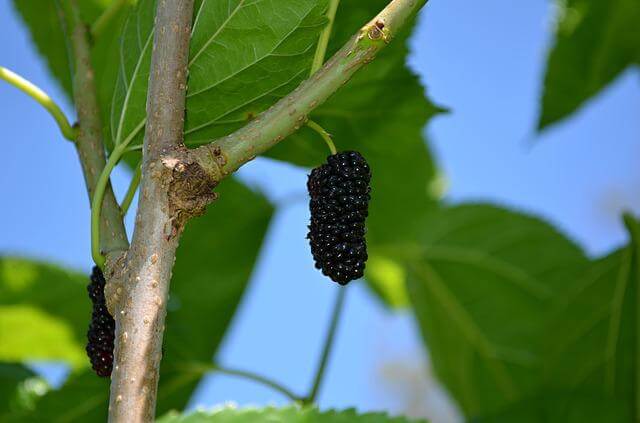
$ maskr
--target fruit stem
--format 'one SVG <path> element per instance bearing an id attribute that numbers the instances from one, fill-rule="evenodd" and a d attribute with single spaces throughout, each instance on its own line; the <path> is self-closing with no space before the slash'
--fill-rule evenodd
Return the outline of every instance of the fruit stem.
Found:
<path id="1" fill-rule="evenodd" d="M 120 207 L 121 211 L 123 217 L 126 216 L 128 210 L 134 197 L 140 182 L 141 176 L 141 160 L 137 166 L 129 185 L 128 189 L 123 199 Z"/>
<path id="2" fill-rule="evenodd" d="M 312 120 L 307 120 L 307 126 L 312 129 L 320 135 L 326 143 L 332 155 L 338 154 L 336 148 L 331 138 L 330 134 L 325 131 L 321 126 Z"/>
<path id="3" fill-rule="evenodd" d="M 64 137 L 68 140 L 75 141 L 77 137 L 77 130 L 71 126 L 63 111 L 44 91 L 29 81 L 17 74 L 4 67 L 0 66 L 0 78 L 19 89 L 32 98 L 41 105 L 52 115 L 59 127 Z"/>
<path id="4" fill-rule="evenodd" d="M 337 332 L 338 323 L 340 319 L 343 309 L 347 287 L 339 287 L 332 313 L 330 325 L 325 340 L 319 364 L 315 376 L 311 391 L 301 402 L 306 405 L 314 403 L 316 399 L 324 378 L 326 367 L 333 348 L 335 336 Z"/>
<path id="5" fill-rule="evenodd" d="M 340 0 L 331 0 L 326 15 L 328 22 L 326 26 L 323 30 L 319 38 L 317 48 L 314 57 L 310 73 L 312 75 L 323 66 L 324 61 L 334 22 L 336 13 Z"/>

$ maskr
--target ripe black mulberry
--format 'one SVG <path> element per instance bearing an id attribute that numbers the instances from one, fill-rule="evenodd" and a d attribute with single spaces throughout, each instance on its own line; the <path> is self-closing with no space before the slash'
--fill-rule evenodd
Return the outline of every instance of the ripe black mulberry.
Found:
<path id="1" fill-rule="evenodd" d="M 312 170 L 307 182 L 307 186 L 310 196 L 310 207 L 311 219 L 308 236 L 316 268 L 321 269 L 323 274 L 342 285 L 363 276 L 366 261 L 368 257 L 365 236 L 365 221 L 368 214 L 368 206 L 370 198 L 370 187 L 371 171 L 364 157 L 356 151 L 346 151 L 329 156 L 326 163 Z"/>
<path id="2" fill-rule="evenodd" d="M 115 334 L 115 321 L 109 313 L 107 308 L 104 294 L 105 280 L 102 271 L 97 266 L 92 269 L 91 281 L 87 288 L 89 296 L 93 304 L 92 319 L 87 334 L 87 341 L 86 351 L 92 365 L 93 370 L 101 377 L 109 377 L 112 371 Z"/>

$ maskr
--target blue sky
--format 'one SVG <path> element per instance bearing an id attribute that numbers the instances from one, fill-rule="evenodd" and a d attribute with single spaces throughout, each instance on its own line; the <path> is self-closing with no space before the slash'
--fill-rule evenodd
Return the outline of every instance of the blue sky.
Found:
<path id="1" fill-rule="evenodd" d="M 624 242 L 625 236 L 619 217 L 622 210 L 640 211 L 640 168 L 636 162 L 640 154 L 640 97 L 638 69 L 626 72 L 577 114 L 539 136 L 535 132 L 538 104 L 554 11 L 550 0 L 468 2 L 463 0 L 431 1 L 422 13 L 412 44 L 411 66 L 420 76 L 433 100 L 452 109 L 451 114 L 434 119 L 424 132 L 448 182 L 447 201 L 490 201 L 545 217 L 596 256 Z M 25 255 L 55 262 L 86 272 L 90 271 L 88 203 L 74 149 L 59 134 L 53 121 L 40 107 L 13 88 L 0 83 L 0 123 L 6 160 L 0 168 L 0 198 L 6 199 L 0 213 L 0 253 Z M 307 389 L 319 353 L 336 287 L 322 278 L 313 267 L 306 241 L 307 206 L 303 200 L 282 206 L 275 215 L 246 297 L 219 354 L 222 362 L 230 366 L 255 370 L 276 377 L 299 392 Z M 438 390 L 413 376 L 426 367 L 423 350 L 410 315 L 386 312 L 360 284 L 352 284 L 348 292 L 347 307 L 320 400 L 321 407 L 356 407 L 362 410 L 388 409 L 397 412 L 407 405 L 407 386 L 419 386 L 416 410 L 435 409 L 441 419 L 451 416 Z M 69 116 L 73 112 L 31 45 L 8 0 L 0 2 L 0 64 L 22 74 L 61 102 Z M 242 404 L 285 403 L 278 394 L 247 381 L 216 375 L 206 378 L 194 397 L 191 406 L 207 406 L 229 400 Z M 275 203 L 304 191 L 306 171 L 284 164 L 258 159 L 241 170 L 242 178 L 264 191 Z M 122 195 L 130 177 L 123 169 L 114 173 L 115 190 Z M 400 382 L 394 383 L 383 376 L 387 367 L 400 368 Z"/>

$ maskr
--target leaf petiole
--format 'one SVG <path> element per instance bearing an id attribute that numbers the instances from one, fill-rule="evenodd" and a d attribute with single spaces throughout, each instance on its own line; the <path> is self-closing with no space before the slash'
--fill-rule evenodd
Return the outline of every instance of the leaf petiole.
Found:
<path id="1" fill-rule="evenodd" d="M 321 33 L 319 38 L 310 73 L 312 75 L 323 66 L 325 57 L 333 26 L 335 19 L 335 17 L 340 0 L 331 0 L 326 15 L 329 21 Z"/>
<path id="2" fill-rule="evenodd" d="M 58 125 L 64 137 L 71 141 L 75 141 L 77 137 L 77 130 L 73 127 L 70 124 L 60 107 L 41 89 L 29 81 L 17 74 L 4 67 L 0 66 L 0 78 L 24 92 L 45 108 L 52 116 Z"/>
<path id="3" fill-rule="evenodd" d="M 134 197 L 141 180 L 141 166 L 142 162 L 139 162 L 134 173 L 127 191 L 123 199 L 120 207 L 121 211 L 123 217 L 126 216 L 128 210 Z"/>
<path id="4" fill-rule="evenodd" d="M 320 135 L 323 139 L 327 145 L 332 154 L 335 155 L 337 152 L 335 145 L 332 140 L 330 134 L 325 131 L 321 126 L 312 120 L 307 120 L 307 126 L 312 129 Z"/>

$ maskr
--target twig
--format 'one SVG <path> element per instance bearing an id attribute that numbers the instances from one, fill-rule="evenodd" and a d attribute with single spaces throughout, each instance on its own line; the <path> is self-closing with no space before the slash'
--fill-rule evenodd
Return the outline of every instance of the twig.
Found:
<path id="1" fill-rule="evenodd" d="M 392 38 L 410 18 L 415 13 L 425 4 L 428 0 L 393 0 L 371 21 L 360 29 L 325 65 L 291 93 L 242 128 L 227 136 L 190 151 L 192 157 L 210 174 L 220 174 L 224 177 L 237 169 L 243 164 L 269 149 L 297 130 L 306 123 L 308 114 L 321 104 L 350 79 L 355 72 L 374 59 L 377 53 L 388 44 Z"/>
<path id="2" fill-rule="evenodd" d="M 0 66 L 0 79 L 2 79 L 24 92 L 45 108 L 52 116 L 58 125 L 64 137 L 68 140 L 75 141 L 77 137 L 77 132 L 70 124 L 60 107 L 41 89 L 26 79 L 4 67 Z"/>

